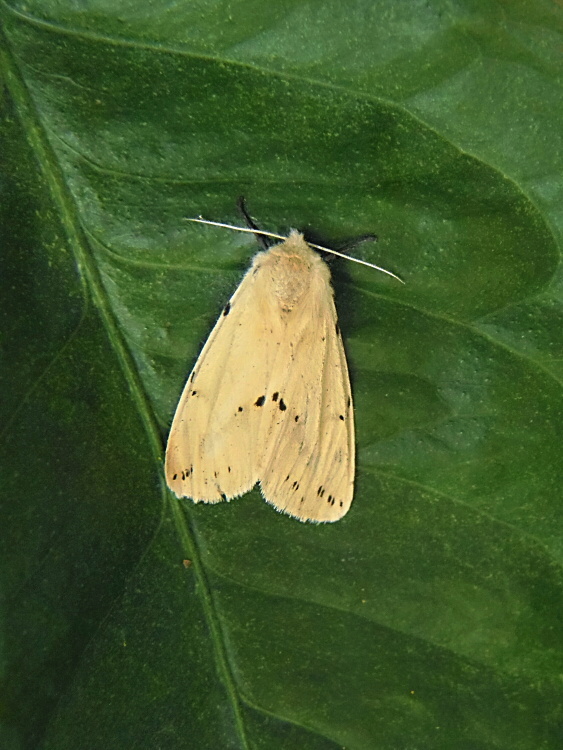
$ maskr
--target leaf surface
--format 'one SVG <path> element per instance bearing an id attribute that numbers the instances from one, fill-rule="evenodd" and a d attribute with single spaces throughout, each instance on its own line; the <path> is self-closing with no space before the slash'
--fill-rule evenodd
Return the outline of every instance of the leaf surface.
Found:
<path id="1" fill-rule="evenodd" d="M 554 4 L 335 2 L 140 3 L 33 0 L 0 5 L 3 93 L 0 134 L 2 285 L 2 535 L 3 657 L 1 746 L 8 748 L 137 748 L 377 750 L 559 750 L 562 727 L 561 379 L 563 362 L 560 252 L 563 221 L 561 56 L 562 11 Z M 309 526 L 275 513 L 255 491 L 229 504 L 198 506 L 170 497 L 162 482 L 162 448 L 175 404 L 198 350 L 255 252 L 253 238 L 184 221 L 189 216 L 239 223 L 235 203 L 240 194 L 264 229 L 303 229 L 311 240 L 333 247 L 375 231 L 380 242 L 357 247 L 358 255 L 402 275 L 405 286 L 359 265 L 334 260 L 331 270 L 354 390 L 358 453 L 357 490 L 350 513 L 335 525 Z"/>

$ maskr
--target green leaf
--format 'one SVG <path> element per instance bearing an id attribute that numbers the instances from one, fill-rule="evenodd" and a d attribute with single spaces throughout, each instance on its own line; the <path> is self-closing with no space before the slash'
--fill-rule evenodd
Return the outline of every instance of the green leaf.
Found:
<path id="1" fill-rule="evenodd" d="M 561 76 L 562 10 L 548 3 L 395 3 L 390 0 L 168 3 L 13 1 L 0 4 L 3 93 L 0 128 L 2 413 L 2 660 L 0 745 L 8 749 L 141 748 L 364 750 L 559 750 L 563 728 L 561 453 L 563 154 Z M 332 246 L 374 231 L 380 240 L 354 252 L 401 275 L 404 286 L 366 267 L 337 260 L 330 265 L 350 365 L 356 410 L 358 461 L 355 499 L 347 517 L 335 524 L 314 527 L 278 514 L 255 491 L 233 502 L 206 507 L 170 497 L 162 478 L 162 447 L 183 382 L 207 334 L 255 252 L 253 238 L 184 221 L 196 216 L 236 223 L 239 194 L 263 227 L 280 233 L 297 226 L 313 241 Z"/>

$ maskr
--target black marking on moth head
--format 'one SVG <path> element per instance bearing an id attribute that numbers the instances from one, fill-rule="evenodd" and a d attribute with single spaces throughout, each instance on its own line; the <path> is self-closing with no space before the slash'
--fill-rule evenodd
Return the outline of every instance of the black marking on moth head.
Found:
<path id="1" fill-rule="evenodd" d="M 296 423 L 297 422 L 299 421 L 299 415 L 296 415 L 294 419 Z"/>
<path id="2" fill-rule="evenodd" d="M 272 401 L 276 402 L 277 401 L 279 396 L 279 392 L 275 392 L 272 396 Z"/>
<path id="3" fill-rule="evenodd" d="M 231 305 L 230 302 L 228 302 L 223 311 L 223 316 L 227 316 L 229 313 L 231 309 Z"/>
<path id="4" fill-rule="evenodd" d="M 344 419 L 345 419 L 343 415 L 339 415 L 339 419 L 342 421 L 344 421 Z"/>
<path id="5" fill-rule="evenodd" d="M 266 398 L 265 395 L 259 396 L 255 403 L 255 406 L 262 407 L 265 402 Z"/>
<path id="6" fill-rule="evenodd" d="M 287 407 L 282 397 L 279 402 L 279 408 L 281 411 L 285 411 L 287 408 Z"/>

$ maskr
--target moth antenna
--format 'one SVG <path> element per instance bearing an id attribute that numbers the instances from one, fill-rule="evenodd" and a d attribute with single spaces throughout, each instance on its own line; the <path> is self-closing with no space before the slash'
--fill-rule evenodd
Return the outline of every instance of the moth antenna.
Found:
<path id="1" fill-rule="evenodd" d="M 286 236 L 258 229 L 241 227 L 225 223 L 208 220 L 199 217 L 197 218 L 186 218 L 187 221 L 230 229 L 236 231 L 254 234 L 281 240 L 283 241 L 288 240 Z M 401 283 L 405 283 L 401 278 L 392 272 L 382 267 L 364 260 L 347 255 L 338 251 L 321 246 L 313 243 L 307 242 L 310 247 L 323 251 L 344 259 L 372 268 L 385 274 L 397 280 Z"/>
<path id="2" fill-rule="evenodd" d="M 260 231 L 260 229 L 250 215 L 246 206 L 246 199 L 242 195 L 237 200 L 237 206 L 246 222 L 248 228 L 254 232 L 257 240 L 264 250 L 268 250 L 268 245 Z"/>

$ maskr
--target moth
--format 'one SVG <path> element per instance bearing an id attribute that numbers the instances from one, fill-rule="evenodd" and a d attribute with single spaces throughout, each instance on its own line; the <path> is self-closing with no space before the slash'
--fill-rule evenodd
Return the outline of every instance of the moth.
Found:
<path id="1" fill-rule="evenodd" d="M 302 521 L 335 522 L 349 511 L 354 492 L 355 456 L 354 413 L 348 368 L 336 311 L 328 266 L 299 232 L 292 230 L 287 238 L 262 232 L 283 241 L 255 255 L 249 268 L 209 336 L 184 387 L 172 423 L 166 451 L 165 470 L 167 485 L 179 497 L 190 497 L 196 502 L 216 503 L 243 495 L 258 483 L 265 500 L 280 511 Z M 198 221 L 240 230 L 258 232 L 215 222 Z"/>

